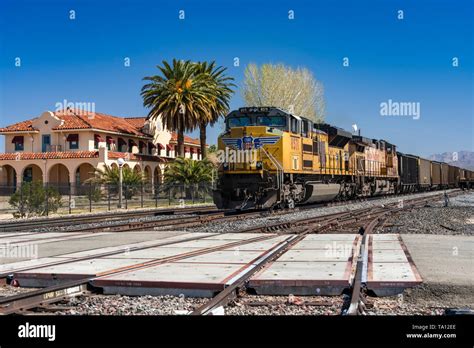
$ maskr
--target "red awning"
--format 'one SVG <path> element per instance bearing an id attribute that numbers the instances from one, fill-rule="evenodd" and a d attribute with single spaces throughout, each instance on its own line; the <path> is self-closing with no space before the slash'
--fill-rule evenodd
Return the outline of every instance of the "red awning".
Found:
<path id="1" fill-rule="evenodd" d="M 118 142 L 119 146 L 122 146 L 127 144 L 122 138 L 118 138 Z"/>
<path id="2" fill-rule="evenodd" d="M 96 134 L 94 136 L 94 140 L 97 142 L 104 142 L 104 141 L 100 135 Z"/>
<path id="3" fill-rule="evenodd" d="M 157 144 L 159 149 L 161 150 L 165 149 L 164 145 L 163 145 L 159 143 Z"/>
<path id="4" fill-rule="evenodd" d="M 167 144 L 166 147 L 168 151 L 172 151 L 173 149 L 173 147 L 171 145 Z"/>
<path id="5" fill-rule="evenodd" d="M 13 136 L 12 143 L 16 143 L 23 144 L 24 142 L 24 136 L 15 136 L 14 138 Z"/>
<path id="6" fill-rule="evenodd" d="M 69 134 L 66 139 L 69 142 L 78 142 L 79 136 L 78 134 Z"/>
<path id="7" fill-rule="evenodd" d="M 190 152 L 192 155 L 195 151 L 194 152 L 195 149 L 191 147 L 190 148 Z"/>
<path id="8" fill-rule="evenodd" d="M 129 139 L 129 145 L 132 146 L 137 146 L 136 142 L 132 139 Z"/>
<path id="9" fill-rule="evenodd" d="M 106 139 L 107 144 L 115 144 L 115 140 L 110 136 L 107 136 Z"/>
<path id="10" fill-rule="evenodd" d="M 150 142 L 149 144 L 148 142 L 149 147 L 152 148 L 156 148 L 156 145 Z"/>

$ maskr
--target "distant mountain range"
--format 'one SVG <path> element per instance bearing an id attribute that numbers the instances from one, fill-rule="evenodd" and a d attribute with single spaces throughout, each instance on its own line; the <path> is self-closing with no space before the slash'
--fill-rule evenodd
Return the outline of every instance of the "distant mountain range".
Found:
<path id="1" fill-rule="evenodd" d="M 474 151 L 459 151 L 456 153 L 451 152 L 447 152 L 440 154 L 436 154 L 429 156 L 429 159 L 432 160 L 448 163 L 463 168 L 467 169 L 474 170 Z"/>

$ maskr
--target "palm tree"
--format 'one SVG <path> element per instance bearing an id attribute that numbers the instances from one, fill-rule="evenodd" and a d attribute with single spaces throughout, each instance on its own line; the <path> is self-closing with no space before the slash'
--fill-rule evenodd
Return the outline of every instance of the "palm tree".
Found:
<path id="1" fill-rule="evenodd" d="M 144 102 L 144 106 L 150 108 L 148 119 L 155 120 L 160 118 L 164 127 L 171 131 L 176 131 L 178 135 L 178 156 L 184 156 L 184 132 L 193 130 L 197 125 L 201 118 L 211 118 L 209 106 L 213 104 L 212 95 L 213 85 L 209 83 L 209 78 L 204 74 L 196 74 L 197 65 L 188 60 L 186 61 L 173 59 L 172 67 L 165 61 L 162 62 L 164 66 L 156 66 L 162 74 L 143 78 L 150 82 L 144 85 L 141 92 Z"/>
<path id="2" fill-rule="evenodd" d="M 197 67 L 197 74 L 203 74 L 207 76 L 212 89 L 210 97 L 213 102 L 209 107 L 209 112 L 201 115 L 199 119 L 200 137 L 201 155 L 203 159 L 207 157 L 206 140 L 206 128 L 208 124 L 214 125 L 218 121 L 219 117 L 224 116 L 229 112 L 229 100 L 234 91 L 230 88 L 236 86 L 230 81 L 234 81 L 234 79 L 225 75 L 226 68 L 222 67 L 223 66 L 216 67 L 215 60 L 210 63 L 206 62 L 200 62 L 196 63 Z"/>
<path id="3" fill-rule="evenodd" d="M 194 197 L 198 196 L 200 184 L 205 184 L 210 183 L 212 181 L 214 166 L 211 162 L 205 159 L 201 161 L 193 160 L 189 158 L 182 158 L 178 158 L 167 166 L 164 173 L 164 182 L 168 185 L 168 189 L 174 190 L 176 195 L 176 189 L 184 189 L 185 194 L 185 198 Z M 208 192 L 209 187 L 206 185 L 200 189 Z"/>
<path id="4" fill-rule="evenodd" d="M 120 183 L 119 176 L 119 168 L 114 166 L 113 167 L 105 165 L 103 169 L 97 168 L 95 170 L 95 176 L 91 178 L 86 180 L 85 183 L 102 184 L 109 185 L 109 190 L 117 194 Z M 145 183 L 146 179 L 142 173 L 137 171 L 133 170 L 127 166 L 122 167 L 122 182 L 125 188 L 124 195 L 127 199 L 131 199 L 138 191 L 142 186 Z"/>
<path id="5" fill-rule="evenodd" d="M 167 184 L 178 184 L 191 185 L 211 182 L 212 178 L 212 172 L 214 168 L 213 164 L 206 160 L 198 161 L 187 158 L 178 158 L 166 166 L 164 173 L 164 182 Z"/>

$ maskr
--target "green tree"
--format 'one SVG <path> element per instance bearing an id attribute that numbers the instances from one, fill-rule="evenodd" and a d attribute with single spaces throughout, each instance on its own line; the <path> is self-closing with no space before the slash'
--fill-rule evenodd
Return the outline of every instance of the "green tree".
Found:
<path id="1" fill-rule="evenodd" d="M 132 169 L 127 166 L 122 168 L 122 175 L 123 193 L 126 199 L 131 199 L 139 191 L 146 180 L 143 174 Z M 113 167 L 105 165 L 103 169 L 99 168 L 96 168 L 94 177 L 90 179 L 86 180 L 86 183 L 101 184 L 106 184 L 112 192 L 117 193 L 120 181 L 119 176 L 120 178 L 119 168 L 114 166 Z"/>
<path id="2" fill-rule="evenodd" d="M 162 62 L 164 66 L 156 66 L 162 75 L 149 76 L 142 79 L 149 82 L 143 86 L 141 92 L 144 106 L 150 108 L 148 118 L 152 120 L 161 119 L 163 126 L 168 130 L 177 132 L 178 156 L 184 156 L 184 132 L 194 130 L 198 125 L 202 118 L 212 119 L 209 106 L 214 102 L 211 97 L 214 86 L 209 83 L 209 77 L 204 74 L 196 74 L 197 65 L 188 60 L 185 61 L 173 59 L 172 65 L 165 61 Z"/>
<path id="3" fill-rule="evenodd" d="M 212 181 L 214 166 L 210 161 L 206 159 L 199 161 L 181 157 L 176 159 L 166 166 L 164 173 L 164 182 L 169 190 L 173 191 L 175 195 L 180 188 L 184 188 L 186 195 L 186 199 L 192 196 L 197 197 L 199 190 L 199 184 L 206 184 Z M 203 189 L 208 190 L 207 185 Z"/>
<path id="4" fill-rule="evenodd" d="M 210 153 L 214 153 L 217 152 L 217 145 L 213 144 L 214 145 L 210 145 L 208 149 L 209 154 Z"/>
<path id="5" fill-rule="evenodd" d="M 243 90 L 243 97 L 247 106 L 276 106 L 293 114 L 303 116 L 311 119 L 315 122 L 323 122 L 325 115 L 325 108 L 324 91 L 322 83 L 318 81 L 308 69 L 299 67 L 295 69 L 281 64 L 264 64 L 260 67 L 255 64 L 249 64 L 246 68 L 245 73 Z"/>
<path id="6" fill-rule="evenodd" d="M 44 187 L 42 182 L 24 182 L 21 186 L 9 199 L 9 204 L 17 210 L 12 214 L 16 218 L 20 218 L 38 216 L 43 216 L 47 214 L 56 212 L 62 205 L 60 193 L 53 187 Z"/>
<path id="7" fill-rule="evenodd" d="M 213 125 L 218 121 L 220 117 L 224 117 L 229 111 L 229 101 L 234 91 L 231 88 L 236 86 L 232 83 L 233 78 L 225 75 L 226 68 L 221 66 L 216 67 L 215 60 L 211 62 L 198 62 L 197 65 L 196 75 L 204 75 L 209 79 L 208 84 L 212 87 L 208 92 L 210 93 L 209 97 L 212 102 L 208 107 L 209 108 L 209 112 L 202 114 L 199 119 L 200 137 L 201 155 L 203 159 L 207 157 L 206 140 L 206 128 L 209 124 Z"/>
<path id="8" fill-rule="evenodd" d="M 214 168 L 213 164 L 206 160 L 198 161 L 187 158 L 176 158 L 174 161 L 167 165 L 164 172 L 164 182 L 167 184 L 183 184 L 188 185 L 211 182 L 212 178 L 212 172 Z"/>

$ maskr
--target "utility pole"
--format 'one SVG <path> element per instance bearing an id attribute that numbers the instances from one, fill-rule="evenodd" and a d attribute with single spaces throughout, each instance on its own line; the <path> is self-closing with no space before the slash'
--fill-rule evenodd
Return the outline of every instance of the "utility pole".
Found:
<path id="1" fill-rule="evenodd" d="M 119 172 L 119 186 L 118 191 L 119 199 L 118 208 L 121 209 L 122 207 L 123 186 L 123 167 L 125 163 L 125 161 L 123 158 L 119 158 L 117 162 L 118 162 Z"/>

